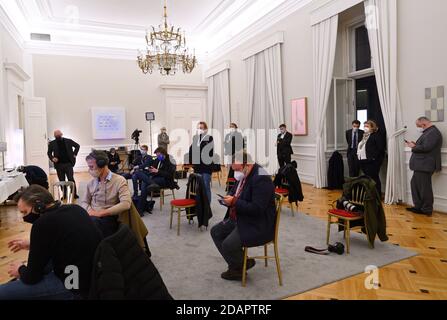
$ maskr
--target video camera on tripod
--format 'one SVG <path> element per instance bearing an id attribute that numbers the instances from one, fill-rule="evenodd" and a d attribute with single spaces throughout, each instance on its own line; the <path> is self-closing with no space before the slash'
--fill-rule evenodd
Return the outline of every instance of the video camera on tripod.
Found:
<path id="1" fill-rule="evenodd" d="M 131 139 L 133 139 L 134 140 L 136 145 L 139 146 L 139 144 L 140 134 L 144 131 L 136 129 L 132 134 Z"/>

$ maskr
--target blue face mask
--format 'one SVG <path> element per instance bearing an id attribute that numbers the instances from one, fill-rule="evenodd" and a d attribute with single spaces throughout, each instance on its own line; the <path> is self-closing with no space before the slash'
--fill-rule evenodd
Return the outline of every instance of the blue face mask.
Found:
<path id="1" fill-rule="evenodd" d="M 157 159 L 160 161 L 164 161 L 165 160 L 165 156 L 161 154 L 157 156 Z"/>

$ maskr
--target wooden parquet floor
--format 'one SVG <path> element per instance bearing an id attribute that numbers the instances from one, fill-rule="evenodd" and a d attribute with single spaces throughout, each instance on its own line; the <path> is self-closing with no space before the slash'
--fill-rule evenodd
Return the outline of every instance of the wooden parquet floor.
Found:
<path id="1" fill-rule="evenodd" d="M 364 284 L 368 274 L 362 274 L 289 298 L 291 300 L 447 300 L 447 214 L 435 213 L 431 218 L 408 213 L 403 206 L 385 206 L 390 243 L 416 251 L 418 256 L 379 269 L 379 289 L 367 290 Z M 8 282 L 9 278 L 7 272 L 9 263 L 16 261 L 26 261 L 28 254 L 24 252 L 13 254 L 7 248 L 8 241 L 19 238 L 25 238 L 29 236 L 30 226 L 23 223 L 21 215 L 17 211 L 15 207 L 0 206 L 0 283 Z M 305 197 L 305 202 L 301 203 L 299 211 L 326 221 L 326 213 L 331 203 L 339 197 L 340 192 L 315 189 L 308 185 L 303 185 Z M 88 176 L 84 174 L 77 176 L 77 181 L 87 180 Z"/>

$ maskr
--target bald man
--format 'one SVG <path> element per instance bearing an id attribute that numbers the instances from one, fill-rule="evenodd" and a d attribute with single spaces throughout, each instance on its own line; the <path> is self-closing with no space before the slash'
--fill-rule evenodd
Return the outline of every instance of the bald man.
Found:
<path id="1" fill-rule="evenodd" d="M 72 140 L 71 139 L 63 138 L 63 133 L 59 130 L 55 130 L 54 133 L 55 140 L 49 143 L 48 152 L 47 154 L 49 158 L 54 164 L 55 169 L 56 169 L 59 181 L 63 182 L 67 180 L 70 181 L 75 182 L 74 177 L 74 171 L 73 169 L 76 163 L 76 158 L 80 149 L 80 145 Z M 79 197 L 75 189 L 75 198 L 78 199 Z M 64 189 L 64 198 L 66 195 Z"/>

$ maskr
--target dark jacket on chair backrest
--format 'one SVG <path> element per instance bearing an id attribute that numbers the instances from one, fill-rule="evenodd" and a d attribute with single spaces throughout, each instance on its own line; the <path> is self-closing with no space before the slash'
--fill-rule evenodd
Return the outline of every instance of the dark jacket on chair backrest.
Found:
<path id="1" fill-rule="evenodd" d="M 243 246 L 251 247 L 260 246 L 270 242 L 274 239 L 276 218 L 275 197 L 275 187 L 270 175 L 259 165 L 255 164 L 254 168 L 248 177 L 243 190 L 239 198 L 236 203 L 237 225 L 240 236 Z M 229 194 L 234 196 L 239 183 L 233 187 Z M 227 219 L 231 212 L 228 210 L 226 217 Z"/>
<path id="2" fill-rule="evenodd" d="M 372 247 L 374 247 L 374 242 L 377 235 L 382 242 L 388 241 L 388 237 L 386 231 L 386 219 L 382 203 L 381 198 L 377 191 L 375 182 L 370 178 L 366 176 L 350 179 L 344 184 L 343 191 L 343 198 L 350 200 L 351 198 L 351 191 L 355 184 L 361 185 L 365 188 L 366 194 L 364 205 L 365 227 L 367 230 L 368 236 L 368 240 Z"/>
<path id="3" fill-rule="evenodd" d="M 213 216 L 212 212 L 206 191 L 204 185 L 203 177 L 199 174 L 191 174 L 188 180 L 186 198 L 191 198 L 197 201 L 196 207 L 190 209 L 190 214 L 196 214 L 198 221 L 198 226 L 199 228 L 203 226 L 208 227 L 209 221 Z M 197 196 L 190 196 L 190 188 L 192 181 L 195 177 L 197 180 L 197 186 L 196 190 Z"/>
<path id="4" fill-rule="evenodd" d="M 103 240 L 98 247 L 94 259 L 90 296 L 90 300 L 173 300 L 167 289 L 157 269 L 138 243 L 136 237 L 126 225 L 121 225 L 116 234 Z"/>
<path id="5" fill-rule="evenodd" d="M 290 164 L 288 164 L 282 168 L 281 168 L 275 178 L 274 183 L 276 187 L 285 188 L 289 191 L 288 200 L 291 203 L 303 202 L 304 198 L 301 182 L 300 181 L 297 170 L 297 164 L 295 160 Z M 286 186 L 283 185 L 283 179 L 285 179 L 288 185 Z"/>
<path id="6" fill-rule="evenodd" d="M 328 172 L 328 189 L 332 190 L 337 189 L 343 189 L 343 184 L 345 183 L 344 174 L 344 166 L 343 157 L 339 152 L 335 151 L 331 157 L 329 161 Z"/>

